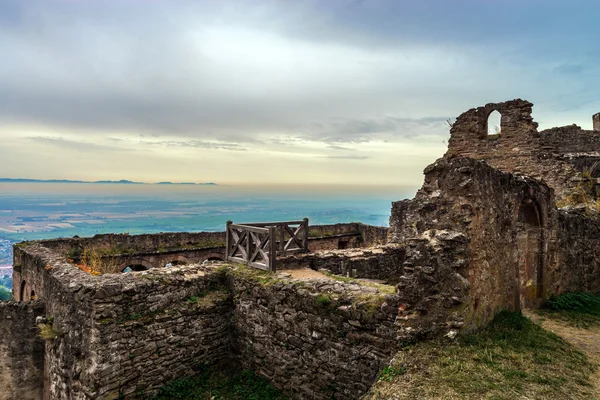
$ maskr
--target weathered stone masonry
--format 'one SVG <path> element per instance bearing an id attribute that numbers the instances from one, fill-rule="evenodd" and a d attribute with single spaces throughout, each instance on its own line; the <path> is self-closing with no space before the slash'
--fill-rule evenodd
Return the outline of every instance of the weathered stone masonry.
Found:
<path id="1" fill-rule="evenodd" d="M 438 336 L 455 337 L 460 331 L 485 326 L 500 310 L 539 306 L 547 297 L 569 291 L 600 292 L 600 215 L 582 206 L 557 208 L 555 196 L 563 201 L 584 182 L 594 183 L 600 169 L 592 168 L 600 158 L 600 136 L 594 115 L 594 132 L 570 126 L 539 132 L 531 116 L 532 104 L 522 99 L 475 108 L 460 115 L 452 128 L 448 154 L 425 169 L 425 182 L 414 198 L 393 203 L 389 230 L 355 223 L 310 228 L 312 253 L 291 256 L 277 261 L 284 269 L 309 268 L 332 274 L 329 279 L 298 280 L 285 273 L 271 274 L 229 264 L 193 264 L 222 255 L 221 234 L 100 235 L 93 238 L 58 239 L 15 246 L 13 295 L 24 303 L 0 303 L 0 318 L 14 320 L 4 328 L 0 356 L 8 361 L 0 373 L 0 385 L 9 383 L 22 399 L 42 393 L 44 399 L 91 399 L 144 398 L 172 379 L 190 375 L 201 365 L 233 364 L 252 369 L 296 399 L 354 399 L 365 393 L 395 352 L 407 342 Z M 100 270 L 88 273 L 72 264 L 98 253 Z M 492 110 L 502 113 L 500 134 L 487 135 L 487 119 Z M 51 328 L 40 357 L 41 342 L 32 325 L 41 321 Z M 112 274 L 135 262 L 150 270 L 125 274 Z M 396 286 L 382 286 L 356 278 L 379 279 Z M 191 264 L 169 268 L 157 268 L 173 261 Z M 20 358 L 13 348 L 24 349 Z M 44 303 L 29 302 L 39 297 Z"/>
<path id="2" fill-rule="evenodd" d="M 125 240 L 131 247 L 150 241 L 164 241 L 165 237 L 101 235 L 95 238 L 61 239 L 24 244 L 15 247 L 15 266 L 19 275 L 46 301 L 44 317 L 49 321 L 54 336 L 46 341 L 44 354 L 35 356 L 35 376 L 46 377 L 35 382 L 46 399 L 106 399 L 148 397 L 170 380 L 192 375 L 198 366 L 223 364 L 244 365 L 273 380 L 275 385 L 300 398 L 353 398 L 366 391 L 380 369 L 387 363 L 394 349 L 388 342 L 393 336 L 393 325 L 397 308 L 393 304 L 395 297 L 380 293 L 374 288 L 327 279 L 322 282 L 304 283 L 284 277 L 263 276 L 217 264 L 157 268 L 135 273 L 90 275 L 68 262 L 71 248 L 103 248 L 108 244 L 122 246 Z M 347 226 L 316 227 L 326 242 L 336 238 L 354 237 Z M 360 240 L 381 240 L 387 230 L 363 228 L 370 233 Z M 40 342 L 34 322 L 28 321 L 32 338 Z M 315 371 L 321 371 L 324 378 L 315 380 Z M 31 303 L 8 303 L 22 307 Z M 19 336 L 18 330 L 11 330 L 10 335 Z"/>
<path id="3" fill-rule="evenodd" d="M 43 367 L 44 343 L 39 334 L 36 324 L 36 319 L 45 316 L 45 306 L 39 302 L 24 303 L 6 302 L 0 302 L 0 388 L 0 400 L 20 399 L 25 400 L 38 400 L 42 398 L 43 382 Z"/>
<path id="4" fill-rule="evenodd" d="M 539 132 L 532 116 L 532 103 L 519 99 L 501 103 L 492 103 L 466 111 L 457 118 L 450 131 L 449 146 L 445 158 L 466 157 L 484 160 L 493 167 L 508 172 L 521 174 L 547 182 L 556 191 L 557 197 L 562 198 L 580 182 L 585 175 L 584 170 L 588 169 L 594 178 L 600 177 L 600 168 L 593 168 L 600 159 L 600 141 L 599 114 L 593 115 L 594 130 L 584 130 L 575 125 L 549 129 Z M 501 114 L 501 132 L 496 135 L 488 135 L 488 117 L 495 110 Z"/>

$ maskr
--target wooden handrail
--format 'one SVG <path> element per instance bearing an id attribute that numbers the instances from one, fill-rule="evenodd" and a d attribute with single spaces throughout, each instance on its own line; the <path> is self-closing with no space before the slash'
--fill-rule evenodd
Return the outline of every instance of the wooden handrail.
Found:
<path id="1" fill-rule="evenodd" d="M 226 260 L 241 262 L 254 267 L 274 271 L 276 270 L 276 257 L 291 253 L 308 251 L 308 217 L 300 221 L 264 222 L 254 223 L 234 224 L 228 220 L 226 226 Z"/>

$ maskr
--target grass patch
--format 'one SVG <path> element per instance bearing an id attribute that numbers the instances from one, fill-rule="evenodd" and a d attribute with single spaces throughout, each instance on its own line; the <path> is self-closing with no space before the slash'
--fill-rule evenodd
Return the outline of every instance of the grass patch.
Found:
<path id="1" fill-rule="evenodd" d="M 235 264 L 235 266 L 229 270 L 233 276 L 238 278 L 252 280 L 266 286 L 270 285 L 278 281 L 280 281 L 275 274 L 270 271 L 262 270 L 255 268 L 242 264 Z"/>
<path id="2" fill-rule="evenodd" d="M 223 289 L 221 290 L 215 290 L 207 292 L 199 292 L 196 296 L 192 296 L 187 299 L 187 303 L 196 307 L 203 308 L 211 307 L 221 303 L 228 299 L 231 294 L 227 289 Z"/>
<path id="3" fill-rule="evenodd" d="M 600 297 L 590 293 L 574 292 L 562 294 L 551 298 L 545 303 L 543 308 L 538 311 L 539 314 L 560 320 L 565 322 L 572 326 L 580 328 L 588 328 L 600 326 Z"/>
<path id="4" fill-rule="evenodd" d="M 204 400 L 286 400 L 289 399 L 274 388 L 265 380 L 248 371 L 217 370 L 209 368 L 204 368 L 194 377 L 177 380 L 161 388 L 155 400 L 187 399 Z"/>
<path id="5" fill-rule="evenodd" d="M 318 294 L 316 298 L 317 303 L 322 306 L 327 307 L 332 304 L 333 300 L 328 294 Z"/>
<path id="6" fill-rule="evenodd" d="M 386 299 L 384 295 L 378 294 L 361 294 L 354 297 L 352 302 L 354 306 L 360 313 L 363 319 L 369 320 L 380 310 L 381 306 L 385 303 Z"/>
<path id="7" fill-rule="evenodd" d="M 384 381 L 391 382 L 395 377 L 403 375 L 406 373 L 406 367 L 405 365 L 401 365 L 399 366 L 388 366 L 384 368 L 381 372 L 378 377 L 378 381 Z"/>
<path id="8" fill-rule="evenodd" d="M 421 342 L 398 353 L 392 370 L 405 371 L 393 376 L 388 372 L 382 372 L 380 381 L 375 384 L 367 399 L 514 399 L 519 398 L 542 399 L 595 399 L 589 376 L 595 368 L 582 353 L 556 335 L 544 329 L 518 313 L 501 312 L 486 329 L 474 334 L 459 337 L 456 342 L 438 341 Z"/>

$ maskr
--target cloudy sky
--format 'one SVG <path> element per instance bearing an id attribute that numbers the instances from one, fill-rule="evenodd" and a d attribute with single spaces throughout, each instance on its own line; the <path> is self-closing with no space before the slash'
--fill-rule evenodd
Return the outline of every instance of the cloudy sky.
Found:
<path id="1" fill-rule="evenodd" d="M 569 0 L 364 0 L 194 1 L 156 0 L 0 0 L 0 176 L 34 178 L 161 180 L 231 183 L 339 183 L 417 185 L 422 181 L 422 169 L 444 153 L 449 131 L 445 121 L 474 106 L 521 97 L 535 103 L 534 116 L 542 128 L 575 123 L 591 130 L 591 115 L 600 110 L 600 2 Z"/>

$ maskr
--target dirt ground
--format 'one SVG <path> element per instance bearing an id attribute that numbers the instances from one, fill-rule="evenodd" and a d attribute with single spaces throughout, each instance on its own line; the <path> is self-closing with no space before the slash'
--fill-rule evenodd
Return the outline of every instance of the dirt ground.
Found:
<path id="1" fill-rule="evenodd" d="M 590 361 L 600 367 L 600 327 L 593 327 L 588 329 L 573 327 L 562 321 L 551 319 L 546 316 L 541 316 L 529 310 L 524 310 L 523 314 L 534 321 L 539 322 L 543 328 L 552 332 L 559 336 L 577 348 L 587 356 Z M 598 398 L 600 399 L 600 368 L 598 368 L 590 378 L 591 382 L 594 386 Z"/>
<path id="2" fill-rule="evenodd" d="M 308 268 L 304 268 L 302 269 L 278 270 L 277 272 L 281 274 L 289 274 L 294 279 L 301 279 L 299 280 L 308 279 L 333 279 L 318 271 L 313 270 Z"/>

